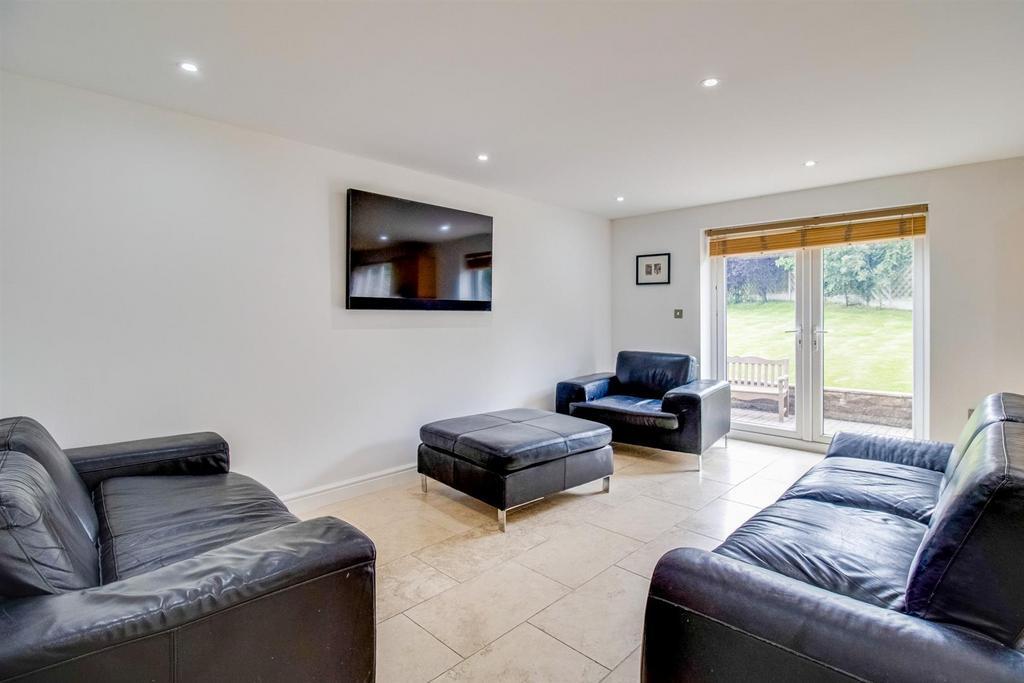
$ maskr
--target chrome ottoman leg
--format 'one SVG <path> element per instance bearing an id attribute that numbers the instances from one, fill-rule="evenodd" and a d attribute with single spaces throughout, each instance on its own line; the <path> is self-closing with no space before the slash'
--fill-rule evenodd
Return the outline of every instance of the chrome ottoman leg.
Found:
<path id="1" fill-rule="evenodd" d="M 428 490 L 428 476 L 421 474 L 421 492 L 425 494 Z"/>
<path id="2" fill-rule="evenodd" d="M 499 529 L 503 534 L 506 530 L 506 523 L 507 511 L 499 509 L 497 512 L 497 516 Z"/>
<path id="3" fill-rule="evenodd" d="M 609 493 L 610 489 L 610 483 L 611 477 L 607 476 L 602 479 L 602 489 L 603 493 Z"/>

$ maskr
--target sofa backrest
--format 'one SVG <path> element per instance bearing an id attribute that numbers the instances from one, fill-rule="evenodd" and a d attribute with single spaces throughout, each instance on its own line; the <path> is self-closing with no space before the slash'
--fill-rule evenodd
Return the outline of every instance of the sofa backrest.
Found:
<path id="1" fill-rule="evenodd" d="M 1020 577 L 1021 559 L 1024 555 L 1024 423 L 1011 420 L 999 420 L 982 427 L 969 442 L 938 498 L 930 523 L 910 569 L 905 600 L 908 613 L 932 620 L 961 625 L 983 633 L 1009 646 L 1016 646 L 1024 625 L 1024 582 Z"/>
<path id="2" fill-rule="evenodd" d="M 955 444 L 946 466 L 945 473 L 940 486 L 944 488 L 949 479 L 959 464 L 964 454 L 970 446 L 976 436 L 987 426 L 996 422 L 1005 421 L 1024 422 L 1024 396 L 1010 393 L 996 393 L 988 396 L 979 403 L 972 413 Z"/>
<path id="3" fill-rule="evenodd" d="M 18 451 L 4 450 L 0 452 L 0 599 L 49 594 L 99 585 L 99 564 L 96 546 L 82 527 L 80 520 L 72 513 L 47 470 L 36 459 Z"/>
<path id="4" fill-rule="evenodd" d="M 634 351 L 620 351 L 617 356 L 616 371 L 617 391 L 625 395 L 649 398 L 660 398 L 671 389 L 690 383 L 698 378 L 698 362 L 692 355 Z"/>
<path id="5" fill-rule="evenodd" d="M 27 417 L 0 418 L 0 451 L 16 451 L 31 457 L 47 471 L 68 510 L 79 522 L 91 541 L 95 542 L 97 534 L 98 524 L 90 493 L 65 453 L 45 428 L 35 420 Z"/>

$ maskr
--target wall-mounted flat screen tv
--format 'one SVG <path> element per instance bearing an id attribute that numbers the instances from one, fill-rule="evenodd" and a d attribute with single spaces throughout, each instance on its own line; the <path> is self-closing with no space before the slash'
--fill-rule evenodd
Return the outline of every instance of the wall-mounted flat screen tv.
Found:
<path id="1" fill-rule="evenodd" d="M 493 217 L 352 189 L 348 189 L 348 250 L 347 309 L 366 309 L 491 310 L 492 290 L 492 251 Z"/>

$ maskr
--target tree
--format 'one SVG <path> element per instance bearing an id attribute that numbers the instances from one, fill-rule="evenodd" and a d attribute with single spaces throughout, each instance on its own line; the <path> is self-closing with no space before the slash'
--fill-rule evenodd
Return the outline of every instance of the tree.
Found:
<path id="1" fill-rule="evenodd" d="M 851 305 L 850 296 L 855 295 L 866 306 L 876 299 L 880 306 L 887 299 L 892 298 L 894 293 L 905 279 L 913 261 L 912 243 L 903 240 L 833 247 L 825 250 L 823 260 L 825 296 L 843 296 L 846 305 Z"/>
<path id="2" fill-rule="evenodd" d="M 769 293 L 787 287 L 789 274 L 786 269 L 779 267 L 776 256 L 754 258 L 732 258 L 727 261 L 727 289 L 730 299 L 734 303 L 757 301 L 765 304 Z"/>

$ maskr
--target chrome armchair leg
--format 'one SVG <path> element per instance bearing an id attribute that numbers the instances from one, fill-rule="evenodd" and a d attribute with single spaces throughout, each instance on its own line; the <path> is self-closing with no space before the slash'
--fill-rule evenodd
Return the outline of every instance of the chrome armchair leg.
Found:
<path id="1" fill-rule="evenodd" d="M 499 529 L 503 534 L 506 530 L 506 525 L 507 511 L 499 509 L 497 512 L 497 516 Z"/>
<path id="2" fill-rule="evenodd" d="M 421 474 L 421 490 L 423 494 L 427 493 L 428 489 L 428 477 Z"/>
<path id="3" fill-rule="evenodd" d="M 702 454 L 698 456 L 698 471 L 702 471 L 702 464 L 703 458 Z"/>
<path id="4" fill-rule="evenodd" d="M 607 476 L 602 479 L 602 489 L 603 493 L 609 493 L 610 489 L 610 483 L 611 477 Z"/>

